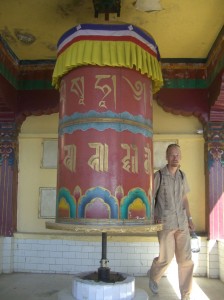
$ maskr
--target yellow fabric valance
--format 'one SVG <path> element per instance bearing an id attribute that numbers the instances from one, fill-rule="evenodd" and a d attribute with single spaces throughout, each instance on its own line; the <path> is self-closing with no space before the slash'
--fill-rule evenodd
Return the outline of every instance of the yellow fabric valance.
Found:
<path id="1" fill-rule="evenodd" d="M 52 83 L 58 89 L 62 77 L 74 68 L 82 66 L 91 65 L 119 67 L 124 67 L 137 70 L 142 74 L 148 76 L 152 81 L 152 90 L 154 94 L 162 87 L 163 81 L 160 63 L 155 55 L 146 49 L 140 45 L 132 41 L 123 40 L 125 41 L 98 40 L 96 39 L 92 40 L 82 39 L 73 43 L 69 43 L 58 56 L 53 74 Z"/>

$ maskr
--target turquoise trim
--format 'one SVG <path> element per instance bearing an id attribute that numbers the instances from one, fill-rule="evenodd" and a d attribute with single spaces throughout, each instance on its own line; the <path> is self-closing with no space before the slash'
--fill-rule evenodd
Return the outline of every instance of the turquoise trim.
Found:
<path id="1" fill-rule="evenodd" d="M 58 212 L 59 204 L 61 199 L 64 198 L 69 205 L 70 209 L 70 218 L 75 218 L 76 216 L 76 204 L 73 196 L 71 195 L 69 190 L 63 187 L 58 191 L 57 201 L 56 206 L 57 206 L 57 210 Z"/>
<path id="2" fill-rule="evenodd" d="M 75 113 L 70 116 L 66 116 L 59 121 L 59 135 L 67 134 L 71 134 L 76 131 L 79 130 L 85 131 L 89 129 L 95 129 L 99 131 L 103 131 L 107 129 L 113 129 L 118 132 L 121 132 L 126 130 L 131 132 L 135 134 L 139 133 L 147 137 L 152 137 L 153 134 L 151 121 L 142 117 L 141 115 L 134 116 L 127 112 L 124 112 L 119 114 L 109 111 L 101 113 L 92 110 L 86 113 Z M 118 119 L 121 120 L 117 122 L 102 120 L 107 118 L 112 119 Z M 82 120 L 85 119 L 85 123 L 78 122 L 78 120 Z M 125 121 L 130 122 L 135 122 L 136 124 L 125 123 Z M 93 118 L 99 120 L 99 122 L 92 121 Z M 90 121 L 87 120 L 90 119 Z"/>
<path id="3" fill-rule="evenodd" d="M 54 89 L 50 80 L 49 81 L 45 80 L 19 80 L 18 83 L 18 90 L 34 90 L 32 89 L 39 90 L 47 90 Z"/>
<path id="4" fill-rule="evenodd" d="M 0 62 L 0 74 L 8 81 L 9 81 L 12 86 L 16 89 L 17 89 L 18 83 L 17 79 L 16 78 L 8 69 L 4 64 Z"/>
<path id="5" fill-rule="evenodd" d="M 207 80 L 201 79 L 172 79 L 164 78 L 164 84 L 163 88 L 170 88 L 183 89 L 181 88 L 190 89 L 203 89 L 208 87 L 208 83 Z"/>
<path id="6" fill-rule="evenodd" d="M 150 206 L 148 198 L 146 195 L 145 191 L 139 188 L 132 189 L 134 190 L 129 191 L 128 195 L 123 199 L 121 204 L 120 207 L 120 219 L 128 219 L 128 207 L 134 202 L 136 198 L 140 198 L 143 202 L 145 206 L 146 210 L 146 215 L 149 220 L 150 218 Z"/>
<path id="7" fill-rule="evenodd" d="M 110 209 L 111 219 L 118 219 L 118 205 L 115 197 L 112 196 L 109 191 L 105 189 L 98 186 L 92 189 L 88 190 L 84 196 L 82 196 L 82 198 L 79 203 L 78 210 L 78 218 L 85 218 L 85 211 L 87 204 L 91 203 L 91 200 L 98 197 L 98 198 L 103 199 L 104 202 L 109 205 Z"/>

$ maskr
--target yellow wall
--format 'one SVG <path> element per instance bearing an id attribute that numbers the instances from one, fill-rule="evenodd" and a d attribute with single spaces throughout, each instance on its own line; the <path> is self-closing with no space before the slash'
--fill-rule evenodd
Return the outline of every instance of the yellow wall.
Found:
<path id="1" fill-rule="evenodd" d="M 19 138 L 19 167 L 18 190 L 18 218 L 17 227 L 19 232 L 38 232 L 51 233 L 56 232 L 45 228 L 45 222 L 51 220 L 39 218 L 39 187 L 56 187 L 56 169 L 45 169 L 41 168 L 42 152 L 42 143 L 44 139 L 57 138 L 58 114 L 53 114 L 49 116 L 33 116 L 26 119 L 22 126 Z M 205 231 L 205 189 L 204 166 L 204 138 L 200 135 L 196 134 L 196 130 L 202 128 L 200 122 L 193 116 L 187 117 L 174 115 L 166 112 L 154 102 L 153 110 L 154 116 L 154 141 L 162 141 L 177 140 L 182 150 L 182 159 L 181 168 L 187 175 L 191 191 L 189 194 L 189 198 L 192 215 L 193 216 L 197 231 Z"/>
<path id="2" fill-rule="evenodd" d="M 48 220 L 39 218 L 39 187 L 56 187 L 56 179 L 57 173 L 56 169 L 45 169 L 41 168 L 43 140 L 46 139 L 57 138 L 57 134 L 58 114 L 53 114 L 49 116 L 42 116 L 28 117 L 23 124 L 19 138 L 19 157 L 18 192 L 18 201 L 17 228 L 19 232 L 50 232 L 50 230 L 45 229 L 45 222 Z"/>

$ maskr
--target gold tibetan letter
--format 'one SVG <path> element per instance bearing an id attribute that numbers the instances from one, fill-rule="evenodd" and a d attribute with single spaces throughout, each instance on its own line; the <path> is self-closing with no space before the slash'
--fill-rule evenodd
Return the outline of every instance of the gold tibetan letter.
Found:
<path id="1" fill-rule="evenodd" d="M 78 77 L 73 79 L 71 82 L 72 82 L 71 91 L 71 92 L 75 93 L 78 97 L 79 98 L 79 102 L 77 102 L 81 105 L 85 105 L 84 100 L 84 77 L 82 76 L 83 77 Z"/>
<path id="2" fill-rule="evenodd" d="M 144 147 L 145 152 L 144 157 L 145 155 L 144 167 L 146 174 L 151 174 L 151 168 L 152 170 L 151 161 L 151 151 L 148 144 L 147 143 L 147 147 Z"/>
<path id="3" fill-rule="evenodd" d="M 94 148 L 96 151 L 94 155 L 92 155 L 88 161 L 88 165 L 94 170 L 98 172 L 107 172 L 108 170 L 108 146 L 107 144 L 95 143 L 90 143 L 88 144 L 90 148 Z"/>
<path id="4" fill-rule="evenodd" d="M 96 78 L 95 89 L 99 89 L 103 94 L 101 101 L 99 101 L 99 107 L 102 107 L 107 108 L 106 102 L 105 98 L 112 92 L 113 92 L 113 95 L 115 106 L 116 109 L 116 76 L 114 75 L 96 75 Z M 112 83 L 113 84 L 102 84 L 102 80 L 106 80 L 111 79 Z"/>
<path id="5" fill-rule="evenodd" d="M 65 157 L 63 161 L 64 164 L 66 168 L 72 172 L 75 172 L 76 170 L 76 146 L 74 145 L 65 145 L 64 147 L 64 151 L 67 152 L 67 156 L 66 154 Z"/>
<path id="6" fill-rule="evenodd" d="M 128 172 L 137 173 L 138 173 L 138 150 L 136 146 L 137 145 L 131 145 L 131 146 L 127 144 L 121 144 L 121 147 L 126 150 L 127 154 L 122 160 L 123 166 L 122 168 Z M 134 152 L 132 155 L 131 151 Z"/>

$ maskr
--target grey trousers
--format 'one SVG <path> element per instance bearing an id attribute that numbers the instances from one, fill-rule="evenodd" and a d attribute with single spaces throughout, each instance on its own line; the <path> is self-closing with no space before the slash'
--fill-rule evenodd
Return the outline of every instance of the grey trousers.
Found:
<path id="1" fill-rule="evenodd" d="M 160 251 L 159 256 L 154 259 L 151 267 L 150 274 L 151 279 L 158 283 L 168 267 L 172 260 L 175 254 L 178 267 L 179 287 L 182 299 L 185 295 L 190 295 L 192 288 L 192 281 L 194 264 L 191 258 L 191 252 L 190 237 L 189 230 L 188 229 L 184 230 L 163 230 L 158 232 L 158 236 Z"/>

